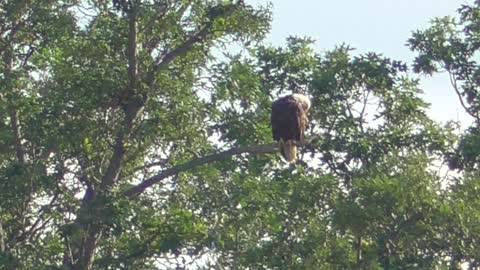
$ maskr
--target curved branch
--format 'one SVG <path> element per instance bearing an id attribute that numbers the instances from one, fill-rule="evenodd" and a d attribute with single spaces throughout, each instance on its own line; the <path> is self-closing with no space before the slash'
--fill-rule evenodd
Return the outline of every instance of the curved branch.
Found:
<path id="1" fill-rule="evenodd" d="M 191 36 L 179 46 L 164 55 L 163 55 L 161 59 L 157 61 L 156 65 L 154 66 L 152 74 L 155 74 L 161 70 L 165 68 L 174 60 L 179 56 L 184 55 L 196 44 L 204 40 L 210 32 L 211 23 L 206 24 L 199 32 Z"/>
<path id="2" fill-rule="evenodd" d="M 267 144 L 252 146 L 246 146 L 233 148 L 217 153 L 212 154 L 192 160 L 183 164 L 181 164 L 165 170 L 154 176 L 153 176 L 137 185 L 132 187 L 124 192 L 124 195 L 130 198 L 133 198 L 139 195 L 148 188 L 158 183 L 166 178 L 191 169 L 201 165 L 218 161 L 237 155 L 245 153 L 256 154 L 264 154 L 278 152 L 278 143 L 270 143 L 272 144 Z M 309 139 L 302 143 L 297 142 L 296 145 L 301 147 L 309 144 L 316 143 L 320 139 L 320 135 L 314 135 Z"/>
<path id="3" fill-rule="evenodd" d="M 455 76 L 451 71 L 447 69 L 449 76 L 450 81 L 460 101 L 461 105 L 467 113 L 475 119 L 477 123 L 480 123 L 480 119 L 479 116 L 474 114 L 471 110 L 465 103 L 463 99 L 461 91 L 459 89 Z"/>
<path id="4" fill-rule="evenodd" d="M 245 153 L 256 154 L 261 154 L 272 153 L 276 151 L 278 147 L 276 143 L 271 144 L 267 144 L 254 146 L 248 146 L 233 148 L 217 153 L 212 154 L 196 159 L 165 170 L 133 187 L 124 192 L 127 197 L 132 198 L 142 193 L 146 189 L 158 183 L 162 180 L 166 178 L 191 169 L 198 166 L 205 164 L 222 160 L 237 155 Z"/>

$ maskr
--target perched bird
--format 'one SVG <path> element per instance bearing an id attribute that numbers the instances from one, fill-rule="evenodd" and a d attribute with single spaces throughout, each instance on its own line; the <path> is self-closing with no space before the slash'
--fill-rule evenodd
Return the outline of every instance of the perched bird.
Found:
<path id="1" fill-rule="evenodd" d="M 307 114 L 311 106 L 311 102 L 307 96 L 300 94 L 293 94 L 278 98 L 273 104 L 271 112 L 271 120 L 273 139 L 279 142 L 279 147 L 282 155 L 287 162 L 291 163 L 295 163 L 297 156 L 297 143 L 304 144 L 304 133 L 308 123 Z"/>

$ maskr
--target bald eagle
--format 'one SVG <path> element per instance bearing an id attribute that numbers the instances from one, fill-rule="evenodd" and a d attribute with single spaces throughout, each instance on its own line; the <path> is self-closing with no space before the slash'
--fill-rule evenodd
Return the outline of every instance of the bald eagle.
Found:
<path id="1" fill-rule="evenodd" d="M 311 106 L 309 98 L 301 94 L 293 94 L 291 95 L 285 96 L 278 99 L 273 103 L 271 113 L 271 121 L 273 137 L 274 140 L 279 142 L 280 151 L 285 160 L 290 163 L 295 163 L 297 156 L 297 148 L 296 143 L 304 143 L 304 133 L 308 123 L 307 114 Z"/>

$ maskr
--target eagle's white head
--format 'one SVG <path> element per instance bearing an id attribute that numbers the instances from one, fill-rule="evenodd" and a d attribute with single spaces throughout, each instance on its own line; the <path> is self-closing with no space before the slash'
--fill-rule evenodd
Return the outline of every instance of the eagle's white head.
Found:
<path id="1" fill-rule="evenodd" d="M 304 111 L 306 113 L 308 112 L 311 106 L 311 102 L 309 98 L 306 96 L 302 94 L 300 94 L 296 93 L 292 95 L 297 101 L 301 103 Z"/>

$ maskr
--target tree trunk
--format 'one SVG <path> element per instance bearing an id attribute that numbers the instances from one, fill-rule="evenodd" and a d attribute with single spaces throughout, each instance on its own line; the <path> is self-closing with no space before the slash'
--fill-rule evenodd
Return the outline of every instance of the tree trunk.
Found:
<path id="1" fill-rule="evenodd" d="M 77 270 L 88 270 L 93 269 L 96 248 L 99 241 L 102 237 L 105 226 L 98 218 L 105 204 L 95 201 L 101 193 L 103 195 L 108 194 L 113 185 L 117 182 L 119 176 L 124 167 L 125 153 L 125 141 L 131 131 L 133 125 L 143 109 L 143 102 L 138 102 L 138 94 L 136 90 L 137 72 L 137 36 L 136 13 L 134 4 L 132 0 L 127 13 L 129 24 L 129 34 L 127 48 L 129 84 L 125 92 L 124 109 L 124 121 L 123 126 L 118 129 L 112 155 L 105 173 L 102 178 L 100 185 L 95 188 L 99 190 L 99 193 L 90 184 L 84 196 L 82 207 L 81 206 L 75 226 L 80 229 L 83 236 L 80 240 L 80 243 L 73 241 L 70 246 L 77 247 L 73 249 L 71 268 Z M 82 213 L 89 213 L 85 219 L 82 219 Z M 84 224 L 85 220 L 88 223 Z"/>

